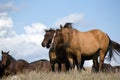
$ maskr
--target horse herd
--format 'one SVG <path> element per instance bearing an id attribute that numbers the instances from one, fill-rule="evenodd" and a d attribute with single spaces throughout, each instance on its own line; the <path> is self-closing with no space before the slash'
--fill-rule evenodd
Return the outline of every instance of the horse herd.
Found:
<path id="1" fill-rule="evenodd" d="M 48 60 L 44 59 L 39 60 L 29 63 L 26 61 L 22 59 L 17 60 L 10 55 L 8 50 L 8 52 L 5 52 L 1 51 L 2 56 L 2 60 L 0 62 L 0 77 L 6 76 L 5 77 L 9 75 L 13 75 L 17 74 L 22 73 L 33 71 L 47 71 L 45 72 L 51 71 L 51 69 L 50 62 Z"/>
<path id="2" fill-rule="evenodd" d="M 77 29 L 72 28 L 72 23 L 66 23 L 64 26 L 60 25 L 60 29 L 56 29 L 56 30 L 53 29 L 45 30 L 46 34 L 45 33 L 44 38 L 42 42 L 42 46 L 48 48 L 50 48 L 49 53 L 50 62 L 52 69 L 53 72 L 54 70 L 55 72 L 56 66 L 58 71 L 62 71 L 63 69 L 61 68 L 65 67 L 67 69 L 65 70 L 74 69 L 76 64 L 77 68 L 77 70 L 80 71 L 85 68 L 83 67 L 85 59 L 86 60 L 91 60 L 92 58 L 93 62 L 92 71 L 94 72 L 98 72 L 103 71 L 103 68 L 104 60 L 106 57 L 107 52 L 109 52 L 108 55 L 107 59 L 110 60 L 114 54 L 118 54 L 116 55 L 120 56 L 120 44 L 110 39 L 108 35 L 100 30 L 96 29 L 85 32 L 78 31 Z M 98 60 L 98 56 L 99 58 L 99 63 Z"/>
<path id="3" fill-rule="evenodd" d="M 2 60 L 0 62 L 0 77 L 4 76 L 13 75 L 20 73 L 27 72 L 35 70 L 36 71 L 52 71 L 65 72 L 74 69 L 76 65 L 77 66 L 77 70 L 80 71 L 83 69 L 84 70 L 86 70 L 83 65 L 84 65 L 85 60 L 93 60 L 93 63 L 92 70 L 90 71 L 97 72 L 103 71 L 108 72 L 116 72 L 120 71 L 120 66 L 116 66 L 112 67 L 110 64 L 106 64 L 105 65 L 104 60 L 106 57 L 107 52 L 109 52 L 107 58 L 110 60 L 115 53 L 120 56 L 120 44 L 116 42 L 111 40 L 108 35 L 100 30 L 91 30 L 86 32 L 82 32 L 72 28 L 72 23 L 66 23 L 64 26 L 60 25 L 60 29 L 53 29 L 45 30 L 46 34 L 45 32 L 44 38 L 41 44 L 44 47 L 49 48 L 49 57 L 50 61 L 43 59 L 29 63 L 26 61 L 22 59 L 17 60 L 10 55 L 8 50 L 8 52 L 1 51 L 2 56 Z M 99 61 L 98 59 L 99 56 Z"/>

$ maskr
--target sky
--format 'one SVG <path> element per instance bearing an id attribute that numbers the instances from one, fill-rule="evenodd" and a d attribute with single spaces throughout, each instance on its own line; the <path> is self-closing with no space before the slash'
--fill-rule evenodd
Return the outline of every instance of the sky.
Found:
<path id="1" fill-rule="evenodd" d="M 9 55 L 11 55 L 16 59 L 24 59 L 30 62 L 41 59 L 49 59 L 48 53 L 49 49 L 44 48 L 40 45 L 44 37 L 45 32 L 44 29 L 55 28 L 59 28 L 60 23 L 61 24 L 63 25 L 67 22 L 75 23 L 73 25 L 74 28 L 79 30 L 80 31 L 87 31 L 93 29 L 99 29 L 103 31 L 108 34 L 110 38 L 116 42 L 120 43 L 120 36 L 119 38 L 120 30 L 120 1 L 118 0 L 58 0 L 49 0 L 51 1 L 45 0 L 0 0 L 0 50 L 6 51 L 10 51 Z M 110 63 L 113 65 L 120 65 L 120 64 L 115 63 L 114 60 Z M 92 61 L 89 61 L 84 64 L 86 65 L 91 65 Z"/>

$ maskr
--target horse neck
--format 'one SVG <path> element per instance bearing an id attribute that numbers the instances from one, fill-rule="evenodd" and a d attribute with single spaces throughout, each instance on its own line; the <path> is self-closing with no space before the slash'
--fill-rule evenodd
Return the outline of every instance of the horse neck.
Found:
<path id="1" fill-rule="evenodd" d="M 10 54 L 9 56 L 9 65 L 12 64 L 16 63 L 16 61 Z"/>
<path id="2" fill-rule="evenodd" d="M 65 39 L 63 39 L 65 43 L 66 44 L 70 43 L 71 39 L 72 41 L 74 29 L 68 29 L 67 32 L 66 30 L 64 34 L 63 32 L 63 38 Z"/>

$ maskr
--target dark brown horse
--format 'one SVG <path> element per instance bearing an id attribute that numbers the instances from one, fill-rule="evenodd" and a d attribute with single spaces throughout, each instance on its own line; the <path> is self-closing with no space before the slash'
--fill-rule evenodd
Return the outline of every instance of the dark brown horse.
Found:
<path id="1" fill-rule="evenodd" d="M 33 67 L 34 70 L 39 71 L 48 71 L 46 72 L 51 71 L 51 66 L 49 61 L 45 59 L 40 59 L 42 60 L 36 60 L 38 61 L 31 62 L 29 66 L 32 67 Z"/>
<path id="2" fill-rule="evenodd" d="M 67 58 L 65 52 L 64 48 L 62 48 L 56 47 L 56 49 L 50 48 L 49 53 L 50 60 L 52 69 L 52 71 L 63 71 L 63 72 L 68 70 L 69 68 L 69 63 Z"/>
<path id="3" fill-rule="evenodd" d="M 4 68 L 1 61 L 0 62 L 0 78 L 2 78 L 4 74 Z"/>
<path id="4" fill-rule="evenodd" d="M 72 28 L 70 26 L 66 27 L 68 26 L 64 27 L 61 27 L 61 32 L 60 34 L 55 36 L 54 39 L 52 46 L 55 48 L 58 47 L 59 44 L 60 46 L 65 48 L 66 50 L 67 55 L 68 59 L 72 56 L 75 56 L 77 59 L 77 67 L 79 71 L 81 66 L 82 57 L 86 57 L 87 59 L 87 57 L 93 59 L 93 63 L 96 68 L 96 71 L 101 71 L 105 56 L 108 50 L 110 50 L 110 51 L 109 55 L 111 59 L 113 52 L 112 54 L 112 50 L 115 49 L 114 46 L 110 45 L 112 44 L 112 42 L 108 36 L 103 32 L 100 30 L 94 29 L 96 30 L 91 30 L 86 32 L 82 32 Z M 98 56 L 100 56 L 99 64 L 99 68 L 98 65 Z M 71 62 L 70 59 L 69 62 Z M 119 43 L 114 43 L 117 44 Z"/>
<path id="5" fill-rule="evenodd" d="M 120 72 L 120 66 L 112 66 L 111 64 L 103 63 L 103 72 L 110 73 Z"/>
<path id="6" fill-rule="evenodd" d="M 53 49 L 54 48 L 50 47 L 52 42 L 53 42 L 53 37 L 57 34 L 55 32 L 57 31 L 53 29 L 48 29 L 50 30 L 45 30 L 46 34 L 45 33 L 44 38 L 42 42 L 42 46 L 45 47 L 49 48 L 50 46 L 49 55 L 50 61 L 52 69 L 52 71 L 62 71 L 60 70 L 64 71 L 68 70 L 69 67 L 68 62 L 66 58 L 67 58 L 65 54 L 63 53 L 65 53 L 64 50 L 59 50 L 59 48 Z"/>
<path id="7" fill-rule="evenodd" d="M 9 56 L 9 52 L 10 51 L 6 52 L 1 51 L 2 55 L 2 64 L 4 67 L 4 71 L 5 69 L 4 73 L 6 76 L 11 75 L 18 74 L 16 73 L 21 73 L 23 71 L 24 67 L 28 65 L 29 63 L 27 61 L 20 59 L 22 60 L 18 60 L 16 61 L 10 54 Z"/>

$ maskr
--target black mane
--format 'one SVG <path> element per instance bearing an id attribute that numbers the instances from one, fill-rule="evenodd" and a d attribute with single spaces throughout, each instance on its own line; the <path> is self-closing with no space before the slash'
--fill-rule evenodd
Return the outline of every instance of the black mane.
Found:
<path id="1" fill-rule="evenodd" d="M 72 24 L 74 23 L 65 23 L 64 28 L 72 28 Z"/>

